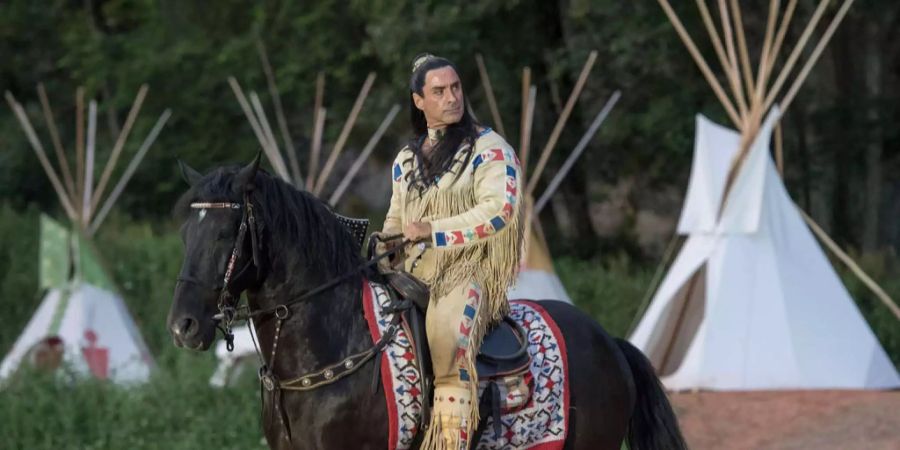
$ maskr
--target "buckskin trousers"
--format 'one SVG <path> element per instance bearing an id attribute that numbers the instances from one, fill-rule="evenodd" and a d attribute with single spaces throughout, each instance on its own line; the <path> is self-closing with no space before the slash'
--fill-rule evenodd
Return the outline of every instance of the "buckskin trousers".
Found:
<path id="1" fill-rule="evenodd" d="M 477 375 L 474 364 L 477 349 L 473 348 L 481 337 L 472 336 L 481 296 L 480 286 L 473 281 L 467 281 L 457 286 L 439 298 L 431 298 L 426 316 L 426 329 L 435 379 L 434 409 L 422 449 L 465 450 L 468 446 L 470 437 L 477 425 Z M 407 260 L 407 269 L 416 277 L 425 278 L 429 270 L 437 270 L 427 252 L 420 256 L 414 256 Z"/>

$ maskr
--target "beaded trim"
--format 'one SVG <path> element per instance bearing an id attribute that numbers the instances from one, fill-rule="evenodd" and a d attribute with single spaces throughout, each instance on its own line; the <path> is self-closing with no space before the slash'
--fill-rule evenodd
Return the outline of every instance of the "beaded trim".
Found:
<path id="1" fill-rule="evenodd" d="M 242 205 L 239 203 L 223 202 L 210 203 L 204 202 L 199 202 L 195 203 L 191 203 L 190 206 L 193 209 L 228 209 L 237 210 L 242 208 Z"/>

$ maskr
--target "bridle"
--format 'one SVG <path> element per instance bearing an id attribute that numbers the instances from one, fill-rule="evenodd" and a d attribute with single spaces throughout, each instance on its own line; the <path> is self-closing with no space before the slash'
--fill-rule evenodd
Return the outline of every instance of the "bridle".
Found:
<path id="1" fill-rule="evenodd" d="M 234 343 L 233 324 L 239 316 L 235 298 L 239 299 L 241 291 L 232 292 L 232 284 L 235 266 L 244 248 L 244 240 L 249 230 L 251 238 L 251 250 L 252 256 L 238 273 L 239 278 L 252 266 L 257 266 L 257 281 L 261 278 L 262 270 L 260 255 L 260 231 L 250 197 L 251 190 L 245 190 L 243 197 L 243 204 L 231 202 L 196 202 L 190 204 L 190 208 L 204 210 L 212 209 L 243 210 L 237 236 L 230 257 L 227 263 L 221 287 L 213 286 L 220 289 L 217 301 L 218 314 L 213 317 L 217 320 L 217 327 L 224 335 L 228 352 L 233 351 Z M 200 285 L 206 284 L 189 275 L 180 275 L 177 280 Z"/>
<path id="2" fill-rule="evenodd" d="M 259 317 L 273 315 L 277 319 L 270 359 L 266 361 L 252 332 L 251 337 L 260 362 L 258 374 L 261 386 L 278 397 L 274 403 L 276 410 L 280 409 L 278 417 L 286 431 L 287 439 L 291 440 L 290 427 L 280 400 L 281 390 L 308 391 L 332 383 L 355 372 L 372 358 L 378 356 L 383 348 L 392 341 L 400 325 L 400 314 L 394 314 L 392 321 L 379 340 L 366 350 L 353 354 L 323 368 L 287 380 L 281 381 L 272 371 L 278 347 L 278 343 L 283 323 L 290 317 L 292 306 L 338 286 L 352 277 L 376 265 L 381 260 L 397 253 L 412 241 L 404 238 L 400 244 L 345 273 L 297 297 L 270 308 L 253 310 L 248 305 L 238 306 L 243 288 L 233 292 L 232 282 L 241 277 L 252 265 L 257 267 L 256 282 L 263 276 L 260 247 L 262 239 L 259 223 L 254 213 L 254 207 L 251 201 L 251 189 L 246 189 L 243 196 L 243 203 L 225 202 L 197 202 L 189 204 L 192 209 L 210 209 L 243 210 L 242 217 L 232 251 L 225 270 L 217 303 L 218 313 L 213 317 L 217 322 L 216 327 L 223 333 L 228 351 L 234 351 L 233 323 L 237 321 L 247 321 Z M 250 235 L 252 257 L 235 275 L 235 266 L 245 246 L 245 241 L 248 231 Z M 177 280 L 200 285 L 206 284 L 188 275 L 180 275 Z M 382 237 L 383 241 L 402 239 L 402 235 Z M 373 389 L 377 386 L 377 378 L 380 372 L 377 368 L 374 372 Z"/>

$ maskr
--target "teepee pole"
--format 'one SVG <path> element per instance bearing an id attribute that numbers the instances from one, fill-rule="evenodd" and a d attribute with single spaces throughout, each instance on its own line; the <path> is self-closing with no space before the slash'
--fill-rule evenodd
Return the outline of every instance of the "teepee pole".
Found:
<path id="1" fill-rule="evenodd" d="M 250 101 L 265 137 L 268 148 L 267 156 L 276 173 L 286 182 L 292 183 L 292 179 L 282 156 L 266 113 L 256 92 L 250 91 Z"/>
<path id="2" fill-rule="evenodd" d="M 76 90 L 76 167 L 75 175 L 76 179 L 76 191 L 75 206 L 79 211 L 81 208 L 81 200 L 84 190 L 84 97 L 85 89 L 79 86 Z"/>
<path id="3" fill-rule="evenodd" d="M 106 165 L 91 201 L 91 208 L 95 210 L 98 206 L 108 182 L 116 165 L 127 139 L 139 113 L 145 98 L 149 87 L 145 84 L 141 86 L 129 112 L 124 125 L 119 134 L 112 150 L 111 155 Z"/>
<path id="4" fill-rule="evenodd" d="M 533 216 L 538 216 L 544 207 L 555 193 L 559 186 L 565 178 L 592 139 L 611 111 L 621 96 L 621 92 L 616 90 L 595 118 L 585 133 L 572 151 L 540 197 L 534 205 L 533 212 Z"/>
<path id="5" fill-rule="evenodd" d="M 898 320 L 900 320 L 900 308 L 880 286 L 866 274 L 864 270 L 832 240 L 822 228 L 801 208 L 795 204 L 795 206 L 802 216 L 809 227 L 826 246 L 879 298 L 879 300 L 888 307 Z"/>
<path id="6" fill-rule="evenodd" d="M 54 148 L 69 198 L 72 199 L 76 197 L 76 191 L 74 182 L 66 156 L 64 147 L 60 139 L 53 112 L 43 84 L 39 83 L 37 87 L 38 94 L 47 126 L 51 136 L 51 140 Z"/>
<path id="7" fill-rule="evenodd" d="M 319 162 L 321 154 L 322 142 L 326 110 L 323 106 L 324 96 L 325 76 L 323 72 L 318 73 L 316 83 L 316 89 L 314 107 L 313 111 L 314 115 L 313 119 L 313 139 L 311 144 L 310 159 L 306 184 L 306 191 L 312 191 L 315 185 L 316 178 L 319 170 Z"/>
<path id="8" fill-rule="evenodd" d="M 806 45 L 811 35 L 822 16 L 828 4 L 828 0 L 821 0 L 810 21 L 805 28 L 773 85 L 768 91 L 764 104 L 763 109 L 767 111 L 771 106 L 797 61 Z"/>
<path id="9" fill-rule="evenodd" d="M 479 52 L 475 57 L 482 85 L 486 95 L 493 120 L 498 131 L 502 136 L 506 136 L 505 130 L 499 110 L 495 95 L 493 91 L 492 86 L 483 57 Z"/>
<path id="10" fill-rule="evenodd" d="M 526 144 L 530 136 L 527 136 L 530 132 L 527 126 L 530 95 L 531 79 L 531 71 L 530 67 L 525 67 L 522 72 L 520 126 L 519 131 L 520 131 L 518 152 L 520 157 L 523 173 L 527 166 L 529 149 Z"/>
<path id="11" fill-rule="evenodd" d="M 525 113 L 526 115 L 524 139 L 522 146 L 525 151 L 521 162 L 521 166 L 523 173 L 523 183 L 526 183 L 529 178 L 528 167 L 528 159 L 530 152 L 534 117 L 536 102 L 536 86 L 532 85 L 528 91 L 528 108 Z"/>
<path id="12" fill-rule="evenodd" d="M 675 12 L 667 0 L 657 0 L 669 18 L 673 26 L 694 60 L 701 72 L 704 76 L 732 121 L 738 129 L 742 129 L 743 122 L 735 108 L 706 62 Z"/>
<path id="13" fill-rule="evenodd" d="M 303 181 L 296 150 L 293 143 L 293 140 L 290 134 L 280 95 L 266 49 L 262 39 L 256 39 L 257 50 L 264 73 L 267 81 L 267 85 L 274 107 L 277 122 L 282 139 L 284 142 L 284 151 L 287 153 L 290 166 L 293 184 L 298 187 L 302 185 Z"/>
<path id="14" fill-rule="evenodd" d="M 772 48 L 776 24 L 780 7 L 780 0 L 771 0 L 765 34 L 763 47 L 760 54 L 759 63 L 756 80 L 755 90 L 752 101 L 754 105 L 761 106 L 764 99 L 765 88 L 767 82 L 768 66 L 771 60 L 770 55 Z"/>
<path id="15" fill-rule="evenodd" d="M 849 9 L 855 0 L 845 0 L 838 12 L 831 22 L 823 35 L 814 49 L 812 54 L 803 67 L 801 71 L 780 103 L 781 113 L 783 116 L 793 100 L 799 89 L 803 84 L 812 68 L 815 64 Z"/>
<path id="16" fill-rule="evenodd" d="M 319 175 L 317 169 L 319 167 L 325 122 L 327 115 L 327 108 L 320 108 L 315 115 L 316 121 L 314 125 L 313 136 L 313 144 L 311 152 L 310 175 L 307 179 L 307 191 L 313 192 L 315 182 Z"/>
<path id="17" fill-rule="evenodd" d="M 727 50 L 727 54 L 730 66 L 728 77 L 733 87 L 734 93 L 737 103 L 741 103 L 748 104 L 747 100 L 744 95 L 740 66 L 738 59 L 735 38 L 735 34 L 729 8 L 726 0 L 719 0 L 718 3 L 719 16 L 723 31 L 723 37 L 725 41 Z M 745 127 L 744 122 L 746 122 L 749 115 L 749 111 L 745 111 L 741 117 L 742 123 L 738 128 L 742 131 Z"/>
<path id="18" fill-rule="evenodd" d="M 102 223 L 128 183 L 149 149 L 155 141 L 164 126 L 171 115 L 171 111 L 167 108 L 161 115 L 148 135 L 144 140 L 123 174 L 105 201 L 102 207 L 87 230 L 88 237 L 94 234 Z"/>
<path id="19" fill-rule="evenodd" d="M 792 19 L 798 3 L 798 0 L 789 0 L 789 1 L 781 21 L 772 49 L 769 55 L 769 61 L 767 67 L 767 72 L 765 75 L 767 81 L 773 69 L 785 38 L 788 27 Z"/>
<path id="20" fill-rule="evenodd" d="M 597 50 L 592 50 L 585 64 L 561 114 L 556 123 L 549 139 L 542 151 L 534 172 L 530 177 L 527 187 L 527 195 L 532 196 L 541 174 L 546 165 L 553 150 L 580 95 L 598 55 Z"/>
<path id="21" fill-rule="evenodd" d="M 285 178 L 279 171 L 279 167 L 276 161 L 277 156 L 273 155 L 271 146 L 269 141 L 250 105 L 242 89 L 237 81 L 234 77 L 229 77 L 228 82 L 244 113 L 259 143 L 274 169 L 283 178 L 289 180 L 289 177 Z"/>
<path id="22" fill-rule="evenodd" d="M 388 113 L 358 156 L 353 163 L 348 171 L 343 177 L 341 182 L 331 196 L 328 203 L 333 207 L 338 204 L 349 185 L 361 168 L 363 164 L 369 157 L 384 133 L 393 121 L 401 109 L 400 105 L 395 104 Z"/>
<path id="23" fill-rule="evenodd" d="M 93 191 L 94 167 L 95 157 L 97 118 L 97 102 L 94 100 L 90 100 L 88 110 L 88 128 L 86 148 L 85 177 L 85 183 L 82 204 L 81 227 L 84 231 L 88 226 L 92 215 L 91 202 Z"/>
<path id="24" fill-rule="evenodd" d="M 7 102 L 17 118 L 30 143 L 54 189 L 68 217 L 73 221 L 77 221 L 77 213 L 66 194 L 64 188 L 50 162 L 39 139 L 32 126 L 23 107 L 18 103 L 10 92 L 6 90 L 5 97 Z"/>
<path id="25" fill-rule="evenodd" d="M 737 38 L 741 66 L 748 98 L 753 98 L 755 83 L 750 64 L 749 53 L 746 38 L 746 34 L 742 18 L 742 12 L 737 0 L 731 0 L 732 17 L 734 21 L 734 31 Z"/>
<path id="26" fill-rule="evenodd" d="M 705 0 L 696 0 L 697 6 L 709 35 L 723 71 L 731 86 L 732 93 L 735 97 L 739 112 L 742 118 L 746 117 L 748 110 L 748 106 L 743 94 L 737 68 L 733 66 L 723 46 L 722 40 L 719 35 Z"/>
<path id="27" fill-rule="evenodd" d="M 376 76 L 375 72 L 370 72 L 364 83 L 347 119 L 335 145 L 330 153 L 325 165 L 317 178 L 314 192 L 315 196 L 321 194 L 338 158 L 346 143 L 350 133 L 353 128 L 364 103 L 375 80 Z"/>

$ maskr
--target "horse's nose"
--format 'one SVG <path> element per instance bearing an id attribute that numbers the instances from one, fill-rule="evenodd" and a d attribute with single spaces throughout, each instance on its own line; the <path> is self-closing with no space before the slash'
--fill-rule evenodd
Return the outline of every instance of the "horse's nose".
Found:
<path id="1" fill-rule="evenodd" d="M 199 324 L 197 320 L 191 317 L 186 316 L 174 322 L 170 329 L 175 337 L 181 340 L 193 338 L 197 333 L 199 329 Z"/>

